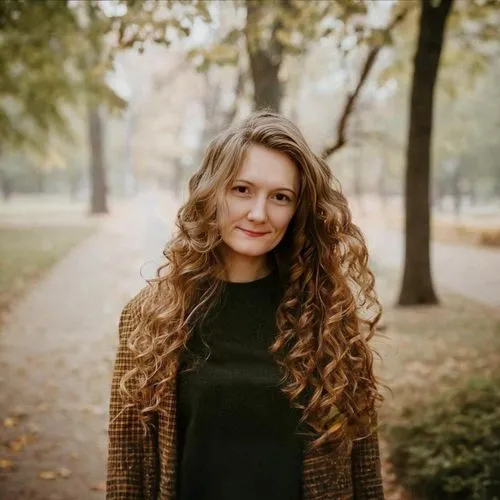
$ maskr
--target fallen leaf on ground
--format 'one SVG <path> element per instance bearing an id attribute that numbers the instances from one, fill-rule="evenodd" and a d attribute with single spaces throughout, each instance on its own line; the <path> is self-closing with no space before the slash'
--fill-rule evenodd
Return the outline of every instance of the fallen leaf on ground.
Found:
<path id="1" fill-rule="evenodd" d="M 12 428 L 13 427 L 17 424 L 17 420 L 16 419 L 11 417 L 6 417 L 8 418 L 4 418 L 3 423 L 4 427 L 8 428 Z"/>
<path id="2" fill-rule="evenodd" d="M 66 478 L 70 476 L 72 472 L 68 468 L 62 467 L 60 467 L 57 471 L 60 476 L 64 478 Z"/>
<path id="3" fill-rule="evenodd" d="M 17 406 L 12 409 L 11 414 L 16 418 L 21 419 L 26 417 L 29 415 L 28 411 L 23 407 Z"/>
<path id="4" fill-rule="evenodd" d="M 10 450 L 14 452 L 19 452 L 23 450 L 25 446 L 29 441 L 29 436 L 27 435 L 22 435 L 9 442 L 8 445 L 9 450 Z"/>
<path id="5" fill-rule="evenodd" d="M 43 471 L 39 473 L 39 477 L 43 479 L 50 480 L 54 479 L 57 477 L 57 473 L 53 471 Z"/>
<path id="6" fill-rule="evenodd" d="M 106 410 L 102 407 L 97 405 L 87 405 L 82 408 L 84 412 L 93 414 L 94 415 L 104 415 L 105 411 Z"/>
<path id="7" fill-rule="evenodd" d="M 39 432 L 39 428 L 37 424 L 31 422 L 27 424 L 27 426 L 28 430 L 32 433 L 36 433 L 35 434 Z"/>
<path id="8" fill-rule="evenodd" d="M 93 484 L 90 488 L 91 491 L 102 491 L 102 492 L 106 491 L 106 482 L 104 481 L 100 481 L 100 482 Z"/>
<path id="9" fill-rule="evenodd" d="M 13 467 L 13 463 L 11 460 L 5 459 L 0 459 L 0 469 L 10 469 Z"/>

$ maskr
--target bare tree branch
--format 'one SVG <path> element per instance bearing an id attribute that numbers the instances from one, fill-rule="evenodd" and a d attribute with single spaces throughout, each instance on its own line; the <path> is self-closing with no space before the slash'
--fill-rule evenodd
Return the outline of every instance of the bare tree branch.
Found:
<path id="1" fill-rule="evenodd" d="M 353 92 L 348 94 L 343 111 L 338 122 L 337 131 L 337 137 L 335 142 L 331 145 L 325 147 L 321 154 L 322 159 L 326 159 L 346 144 L 346 130 L 348 121 L 358 98 L 361 90 L 365 83 L 370 72 L 383 45 L 381 44 L 371 48 L 362 67 L 356 87 Z M 385 33 L 389 33 L 399 24 L 403 21 L 412 8 L 406 7 L 392 20 L 384 30 Z"/>

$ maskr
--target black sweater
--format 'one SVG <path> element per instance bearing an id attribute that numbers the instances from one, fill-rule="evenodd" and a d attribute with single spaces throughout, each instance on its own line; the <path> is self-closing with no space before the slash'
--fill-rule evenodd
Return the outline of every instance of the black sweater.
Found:
<path id="1" fill-rule="evenodd" d="M 178 500 L 300 500 L 301 494 L 302 448 L 300 438 L 294 433 L 298 427 L 299 411 L 291 408 L 288 398 L 279 389 L 281 373 L 269 350 L 276 334 L 276 312 L 282 293 L 276 272 L 268 276 L 248 283 L 226 283 L 221 304 L 212 311 L 202 326 L 195 329 L 188 343 L 189 352 L 182 353 L 178 382 L 178 485 Z M 192 361 L 203 358 L 194 371 L 184 370 Z"/>

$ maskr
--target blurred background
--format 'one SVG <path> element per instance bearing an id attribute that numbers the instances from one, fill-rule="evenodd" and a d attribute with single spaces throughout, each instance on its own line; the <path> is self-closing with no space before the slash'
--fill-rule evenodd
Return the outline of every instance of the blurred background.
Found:
<path id="1" fill-rule="evenodd" d="M 2 0 L 0 10 L 0 497 L 9 500 L 104 499 L 107 409 L 120 310 L 155 272 L 191 174 L 198 168 L 207 140 L 254 109 L 267 107 L 285 114 L 300 126 L 316 153 L 326 159 L 349 201 L 354 220 L 365 233 L 385 314 L 373 344 L 381 357 L 375 369 L 390 388 L 380 414 L 385 487 L 387 499 L 500 499 L 500 26 L 500 0 L 101 0 Z"/>

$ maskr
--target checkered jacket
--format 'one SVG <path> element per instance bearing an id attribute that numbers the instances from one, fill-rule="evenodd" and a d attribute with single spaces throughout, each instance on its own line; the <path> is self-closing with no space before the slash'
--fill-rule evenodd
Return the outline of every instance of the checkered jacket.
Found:
<path id="1" fill-rule="evenodd" d="M 107 500 L 176 500 L 176 390 L 173 384 L 163 404 L 163 411 L 159 412 L 153 426 L 145 433 L 139 421 L 136 408 L 125 409 L 119 393 L 119 383 L 123 374 L 133 367 L 133 361 L 127 346 L 127 339 L 138 323 L 142 304 L 148 293 L 143 290 L 125 306 L 119 321 L 119 343 L 113 375 L 109 417 L 107 473 Z M 303 460 L 303 500 L 379 500 L 384 498 L 380 469 L 378 438 L 375 434 L 334 451 L 325 446 L 319 450 L 305 453 Z"/>

